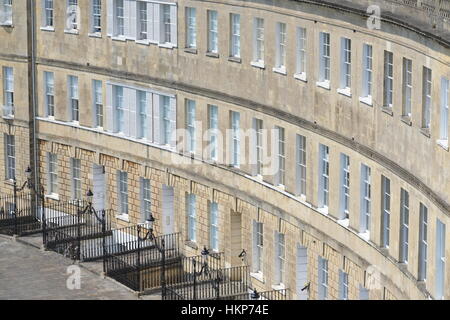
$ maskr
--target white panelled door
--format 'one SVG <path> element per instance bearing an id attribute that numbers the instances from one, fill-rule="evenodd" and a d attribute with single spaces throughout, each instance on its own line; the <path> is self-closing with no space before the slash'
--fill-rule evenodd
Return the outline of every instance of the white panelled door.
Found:
<path id="1" fill-rule="evenodd" d="M 302 290 L 308 282 L 308 265 L 307 248 L 298 245 L 297 248 L 296 274 L 296 284 L 297 300 L 307 300 L 309 296 L 308 289 Z"/>
<path id="2" fill-rule="evenodd" d="M 163 234 L 171 234 L 175 232 L 174 223 L 174 191 L 173 187 L 163 185 L 162 196 L 162 212 L 163 222 L 162 220 L 163 228 Z"/>
<path id="3" fill-rule="evenodd" d="M 105 209 L 105 173 L 104 166 L 103 166 L 95 164 L 93 166 L 93 206 L 94 207 L 96 211 L 103 210 Z"/>

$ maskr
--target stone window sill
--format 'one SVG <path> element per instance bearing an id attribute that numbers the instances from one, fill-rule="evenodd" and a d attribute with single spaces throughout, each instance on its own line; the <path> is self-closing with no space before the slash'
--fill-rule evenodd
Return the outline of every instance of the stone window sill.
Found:
<path id="1" fill-rule="evenodd" d="M 198 246 L 196 242 L 189 240 L 188 239 L 185 243 L 187 246 L 195 250 L 198 250 Z"/>
<path id="2" fill-rule="evenodd" d="M 349 218 L 344 218 L 346 219 L 337 220 L 338 224 L 339 224 L 347 228 L 349 227 Z"/>
<path id="3" fill-rule="evenodd" d="M 0 26 L 3 27 L 13 28 L 14 26 L 12 22 L 13 21 L 7 21 L 9 22 L 0 23 Z"/>
<path id="4" fill-rule="evenodd" d="M 365 97 L 359 97 L 359 101 L 362 103 L 372 107 L 373 105 L 372 100 L 372 96 L 369 96 Z"/>
<path id="5" fill-rule="evenodd" d="M 283 75 L 287 75 L 286 69 L 283 65 L 282 67 L 277 67 L 273 68 L 273 72 L 278 73 Z"/>
<path id="6" fill-rule="evenodd" d="M 242 61 L 240 57 L 230 57 L 229 56 L 228 61 L 236 63 L 241 63 Z"/>
<path id="7" fill-rule="evenodd" d="M 79 31 L 75 29 L 73 30 L 66 30 L 68 29 L 64 30 L 65 35 L 66 34 L 70 34 L 77 35 L 79 34 Z"/>
<path id="8" fill-rule="evenodd" d="M 158 45 L 160 48 L 173 49 L 177 46 L 171 43 L 163 43 Z"/>
<path id="9" fill-rule="evenodd" d="M 53 193 L 51 194 L 45 195 L 45 198 L 54 200 L 59 201 L 59 195 L 55 193 Z"/>
<path id="10" fill-rule="evenodd" d="M 264 279 L 263 273 L 262 272 L 259 272 L 255 273 L 250 273 L 250 276 L 254 278 L 260 282 L 263 283 L 265 282 Z"/>
<path id="11" fill-rule="evenodd" d="M 410 116 L 404 115 L 402 116 L 401 117 L 401 121 L 407 125 L 410 126 L 412 126 L 412 122 Z"/>
<path id="12" fill-rule="evenodd" d="M 349 97 L 351 97 L 352 96 L 351 91 L 351 89 L 349 88 L 341 88 L 337 89 L 337 92 L 342 95 Z"/>
<path id="13" fill-rule="evenodd" d="M 302 72 L 304 73 L 299 73 L 301 74 L 298 73 L 294 74 L 294 78 L 298 80 L 300 80 L 304 82 L 307 82 L 307 78 L 306 73 Z"/>
<path id="14" fill-rule="evenodd" d="M 393 114 L 392 107 L 390 107 L 382 106 L 381 108 L 382 112 L 383 112 L 391 116 L 393 116 Z"/>
<path id="15" fill-rule="evenodd" d="M 449 151 L 449 145 L 448 140 L 437 140 L 437 144 L 444 149 L 444 150 Z"/>
<path id="16" fill-rule="evenodd" d="M 129 217 L 129 215 L 127 214 L 119 214 L 121 215 L 116 215 L 116 219 L 127 222 L 130 222 Z"/>
<path id="17" fill-rule="evenodd" d="M 196 48 L 186 48 L 185 47 L 184 52 L 192 54 L 197 54 L 198 52 Z"/>
<path id="18" fill-rule="evenodd" d="M 44 26 L 46 27 L 41 27 L 40 30 L 50 32 L 54 32 L 55 30 L 55 28 L 51 26 Z"/>
<path id="19" fill-rule="evenodd" d="M 370 242 L 370 232 L 368 231 L 364 232 L 362 232 L 358 234 L 361 238 L 368 242 L 369 240 Z"/>
<path id="20" fill-rule="evenodd" d="M 319 87 L 323 88 L 327 90 L 330 90 L 330 82 L 328 81 L 323 81 L 321 82 L 316 82 L 316 85 Z"/>
<path id="21" fill-rule="evenodd" d="M 111 38 L 113 41 L 117 41 L 126 42 L 126 38 L 123 36 L 112 36 Z"/>
<path id="22" fill-rule="evenodd" d="M 286 289 L 285 285 L 282 283 L 276 285 L 272 285 L 272 289 L 275 290 L 282 290 Z M 281 292 L 279 292 L 284 295 L 286 294 Z"/>
<path id="23" fill-rule="evenodd" d="M 265 69 L 265 66 L 264 61 L 251 61 L 251 66 L 262 69 Z"/>
<path id="24" fill-rule="evenodd" d="M 329 214 L 329 210 L 328 207 L 320 207 L 322 208 L 317 208 L 317 211 L 324 215 L 328 215 Z"/>
<path id="25" fill-rule="evenodd" d="M 150 45 L 150 44 L 149 40 L 135 40 L 135 43 L 143 45 L 148 45 L 146 46 Z"/>
<path id="26" fill-rule="evenodd" d="M 215 58 L 219 58 L 219 54 L 217 53 L 211 52 L 207 52 L 206 55 L 208 57 Z"/>
<path id="27" fill-rule="evenodd" d="M 429 138 L 430 138 L 430 129 L 428 128 L 421 128 L 420 131 L 423 135 Z"/>
<path id="28" fill-rule="evenodd" d="M 102 38 L 102 37 L 101 33 L 89 33 L 88 36 L 94 38 Z"/>

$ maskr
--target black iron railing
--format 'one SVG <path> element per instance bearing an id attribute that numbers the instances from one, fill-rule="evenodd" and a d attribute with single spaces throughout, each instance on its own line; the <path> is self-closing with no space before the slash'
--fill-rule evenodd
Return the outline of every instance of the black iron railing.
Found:
<path id="1" fill-rule="evenodd" d="M 12 195 L 4 195 L 0 197 L 0 233 L 8 235 L 18 235 L 20 236 L 39 232 L 42 226 L 39 217 L 34 209 L 33 202 L 33 196 L 29 193 L 16 194 L 16 193 Z"/>

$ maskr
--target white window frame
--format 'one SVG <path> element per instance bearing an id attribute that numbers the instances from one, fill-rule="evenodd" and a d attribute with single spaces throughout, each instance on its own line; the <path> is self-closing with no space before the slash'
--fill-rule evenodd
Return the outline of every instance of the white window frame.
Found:
<path id="1" fill-rule="evenodd" d="M 449 123 L 449 97 L 448 99 L 449 91 L 449 80 L 443 76 L 441 79 L 441 95 L 440 118 L 440 132 L 439 137 L 438 144 L 448 150 L 449 146 L 448 142 L 449 138 L 448 139 Z"/>
<path id="2" fill-rule="evenodd" d="M 264 224 L 261 222 L 253 221 L 253 247 L 255 251 L 254 253 L 253 266 L 253 272 L 262 276 L 263 272 L 264 264 L 263 260 L 264 248 Z"/>
<path id="3" fill-rule="evenodd" d="M 104 125 L 104 117 L 103 96 L 103 90 L 102 81 L 98 80 L 92 80 L 93 92 L 93 103 L 94 117 L 94 121 L 95 127 L 102 129 L 103 129 Z"/>
<path id="4" fill-rule="evenodd" d="M 427 262 L 428 240 L 428 208 L 422 203 L 420 203 L 419 216 L 419 241 L 418 248 L 419 246 L 418 260 L 419 258 L 418 265 L 418 281 L 425 281 L 427 277 Z"/>
<path id="5" fill-rule="evenodd" d="M 118 184 L 119 204 L 120 216 L 128 216 L 129 212 L 129 207 L 128 186 L 128 173 L 125 171 L 120 171 L 119 169 L 117 180 Z"/>
<path id="6" fill-rule="evenodd" d="M 197 222 L 196 209 L 196 195 L 194 194 L 186 194 L 186 203 L 187 219 L 188 221 L 187 225 L 188 231 L 188 240 L 192 242 L 196 242 L 197 238 L 196 237 L 196 226 Z"/>
<path id="7" fill-rule="evenodd" d="M 330 53 L 331 55 L 330 33 L 324 32 L 320 32 L 319 35 L 319 81 L 315 84 L 318 86 L 326 89 L 330 89 L 331 73 L 331 62 Z"/>
<path id="8" fill-rule="evenodd" d="M 436 275 L 435 280 L 436 278 L 435 293 L 436 291 L 435 298 L 438 299 L 445 299 L 445 284 L 446 260 L 445 255 L 446 247 L 445 249 L 446 230 L 446 226 L 443 222 L 436 218 L 436 248 L 435 261 Z"/>
<path id="9" fill-rule="evenodd" d="M 193 100 L 187 99 L 185 100 L 186 106 L 186 127 L 187 131 L 186 144 L 186 151 L 192 154 L 195 154 L 196 148 L 196 102 Z"/>
<path id="10" fill-rule="evenodd" d="M 218 12 L 214 10 L 209 10 L 207 11 L 208 21 L 208 51 L 209 53 L 218 54 Z"/>
<path id="11" fill-rule="evenodd" d="M 340 87 L 337 92 L 347 96 L 351 96 L 352 76 L 352 40 L 348 38 L 342 37 L 341 40 L 341 62 Z"/>
<path id="12" fill-rule="evenodd" d="M 8 180 L 15 180 L 16 166 L 15 137 L 14 135 L 4 134 L 5 138 L 4 140 L 5 146 L 5 150 L 6 178 Z"/>
<path id="13" fill-rule="evenodd" d="M 264 68 L 265 64 L 264 59 L 265 61 L 265 38 L 264 19 L 257 17 L 255 17 L 253 21 L 253 60 L 250 64 L 256 67 Z"/>
<path id="14" fill-rule="evenodd" d="M 412 103 L 413 90 L 412 81 L 412 61 L 411 59 L 403 58 L 403 84 L 402 82 L 403 99 L 402 116 L 410 118 L 411 117 Z"/>
<path id="15" fill-rule="evenodd" d="M 101 35 L 102 29 L 102 25 L 101 27 L 102 21 L 102 5 L 101 0 L 91 0 L 91 9 L 90 7 L 91 13 L 91 18 L 90 29 L 91 35 L 97 35 L 97 36 Z"/>
<path id="16" fill-rule="evenodd" d="M 79 105 L 79 92 L 78 77 L 76 76 L 69 75 L 68 78 L 68 98 L 69 104 L 70 120 L 75 123 L 79 123 L 80 114 Z"/>
<path id="17" fill-rule="evenodd" d="M 122 133 L 122 135 L 125 131 L 125 126 L 127 125 L 125 122 L 125 113 L 126 111 L 124 106 L 125 102 L 125 98 L 124 94 L 125 92 L 124 87 L 116 85 L 114 85 L 113 88 L 113 102 L 114 124 L 114 132 L 117 133 Z"/>
<path id="18" fill-rule="evenodd" d="M 196 8 L 190 7 L 186 7 L 186 48 L 195 49 L 197 48 L 197 23 L 196 12 Z"/>
<path id="19" fill-rule="evenodd" d="M 240 125 L 240 114 L 239 112 L 231 111 L 231 129 L 232 133 L 231 142 L 231 165 L 236 168 L 240 168 L 240 136 L 241 132 Z"/>
<path id="20" fill-rule="evenodd" d="M 58 158 L 57 154 L 48 152 L 47 155 L 48 181 L 48 185 L 49 195 L 52 196 L 56 196 L 57 198 L 58 192 Z"/>
<path id="21" fill-rule="evenodd" d="M 14 69 L 11 67 L 3 67 L 3 79 L 4 77 L 3 90 L 4 103 L 3 110 L 3 116 L 13 118 L 15 113 L 14 102 L 15 95 L 14 94 Z"/>
<path id="22" fill-rule="evenodd" d="M 136 19 L 137 23 L 136 36 L 136 40 L 139 41 L 146 42 L 150 41 L 148 32 L 149 28 L 149 25 L 150 21 L 149 16 L 153 14 L 153 12 L 149 12 L 148 7 L 149 9 L 148 3 L 144 1 L 136 1 Z"/>
<path id="23" fill-rule="evenodd" d="M 329 198 L 329 172 L 330 174 L 329 167 L 330 163 L 329 162 L 329 147 L 320 143 L 319 148 L 319 169 L 320 167 L 319 174 L 319 207 L 323 213 L 328 214 Z"/>
<path id="24" fill-rule="evenodd" d="M 75 200 L 82 200 L 82 191 L 81 170 L 81 159 L 71 158 L 71 165 L 72 187 L 72 199 Z"/>
<path id="25" fill-rule="evenodd" d="M 286 254 L 286 242 L 284 233 L 275 232 L 275 242 L 276 246 L 275 255 L 275 266 L 276 270 L 275 279 L 275 284 L 280 287 L 284 287 L 285 282 Z"/>
<path id="26" fill-rule="evenodd" d="M 362 66 L 363 64 L 362 77 L 363 81 L 362 86 L 362 94 L 359 100 L 367 105 L 372 106 L 372 102 L 373 68 L 373 49 L 372 45 L 367 44 L 363 44 L 363 61 Z"/>
<path id="27" fill-rule="evenodd" d="M 294 77 L 300 80 L 305 81 L 307 80 L 307 74 L 306 70 L 307 64 L 307 32 L 306 28 L 302 27 L 297 27 L 296 30 L 296 72 L 294 75 Z"/>
<path id="28" fill-rule="evenodd" d="M 277 126 L 274 128 L 276 129 L 277 141 L 277 150 L 278 168 L 276 178 L 276 182 L 278 186 L 284 187 L 285 185 L 285 176 L 286 166 L 285 168 L 286 162 L 286 157 L 285 152 L 286 150 L 285 132 L 284 128 Z"/>
<path id="29" fill-rule="evenodd" d="M 80 18 L 78 15 L 79 8 L 78 5 L 78 0 L 67 0 L 66 5 L 66 17 L 65 32 L 75 33 L 79 33 L 78 32 L 80 25 Z M 75 18 L 72 20 L 68 20 L 72 17 Z"/>
<path id="30" fill-rule="evenodd" d="M 341 181 L 340 204 L 340 219 L 342 220 L 349 219 L 350 203 L 350 159 L 348 155 L 341 153 L 340 159 L 341 167 Z"/>
<path id="31" fill-rule="evenodd" d="M 297 133 L 296 138 L 296 154 L 297 162 L 296 160 L 297 166 L 296 171 L 297 175 L 296 182 L 296 187 L 297 185 L 296 191 L 297 195 L 306 198 L 307 175 L 306 177 L 307 171 L 307 152 L 306 137 Z"/>
<path id="32" fill-rule="evenodd" d="M 263 120 L 255 118 L 254 117 L 254 121 L 255 139 L 256 137 L 255 146 L 255 151 L 256 159 L 254 174 L 256 176 L 262 176 L 263 168 L 263 158 L 262 160 L 263 154 Z"/>
<path id="33" fill-rule="evenodd" d="M 287 31 L 287 27 L 286 23 L 278 22 L 276 24 L 276 57 L 275 66 L 272 71 L 279 73 L 284 74 L 286 74 L 286 49 Z"/>
<path id="34" fill-rule="evenodd" d="M 114 1 L 113 10 L 113 33 L 114 37 L 123 38 L 124 40 L 125 36 L 125 0 L 112 0 Z"/>
<path id="35" fill-rule="evenodd" d="M 383 97 L 383 107 L 393 109 L 393 99 L 394 77 L 393 53 L 389 51 L 384 51 L 384 74 Z"/>
<path id="36" fill-rule="evenodd" d="M 0 25 L 5 26 L 10 26 L 12 25 L 13 15 L 13 1 L 11 0 L 1 0 L 0 11 L 0 18 L 2 18 L 2 20 L 0 20 Z"/>
<path id="37" fill-rule="evenodd" d="M 168 96 L 161 95 L 161 117 L 162 137 L 161 144 L 164 145 L 170 145 L 172 132 L 171 131 L 171 123 L 170 110 L 171 98 Z"/>
<path id="38" fill-rule="evenodd" d="M 45 89 L 45 98 L 46 116 L 49 118 L 54 118 L 55 114 L 55 105 L 54 100 L 55 102 L 54 91 L 54 73 L 45 71 L 44 73 Z"/>
<path id="39" fill-rule="evenodd" d="M 209 202 L 210 232 L 210 247 L 214 252 L 218 252 L 219 250 L 219 210 L 218 203 L 214 202 Z"/>
<path id="40" fill-rule="evenodd" d="M 152 216 L 152 211 L 151 207 L 152 203 L 151 196 L 151 183 L 150 179 L 144 178 L 141 177 L 140 181 L 141 197 L 141 218 L 142 222 L 150 221 L 150 217 Z"/>
<path id="41" fill-rule="evenodd" d="M 218 138 L 219 140 L 218 123 L 218 106 L 216 105 L 208 105 L 208 119 L 209 137 L 209 141 L 210 155 L 209 153 L 210 160 L 214 161 L 218 161 L 219 151 L 219 143 Z"/>
<path id="42" fill-rule="evenodd" d="M 349 287 L 348 278 L 348 273 L 344 272 L 343 270 L 339 269 L 339 299 L 342 300 L 348 300 Z"/>
<path id="43" fill-rule="evenodd" d="M 138 90 L 136 91 L 137 95 L 136 97 L 137 99 L 137 111 L 136 109 L 137 117 L 137 138 L 147 140 L 149 139 L 149 118 L 151 117 L 149 107 L 150 109 L 150 102 L 148 99 L 148 94 L 146 91 Z"/>
<path id="44" fill-rule="evenodd" d="M 408 263 L 409 245 L 409 193 L 401 187 L 400 217 L 400 237 L 399 262 L 407 264 Z"/>
<path id="45" fill-rule="evenodd" d="M 381 225 L 382 229 L 381 234 L 381 245 L 385 248 L 389 248 L 390 240 L 390 226 L 391 204 L 391 183 L 390 179 L 382 175 L 382 179 L 381 183 L 382 187 L 381 193 L 382 192 L 381 215 L 382 221 Z"/>
<path id="46" fill-rule="evenodd" d="M 320 256 L 318 258 L 318 300 L 326 300 L 328 296 L 328 260 Z"/>
<path id="47" fill-rule="evenodd" d="M 237 58 L 239 59 L 241 54 L 241 31 L 240 14 L 231 13 L 230 16 L 230 57 Z"/>
<path id="48" fill-rule="evenodd" d="M 365 164 L 361 164 L 361 175 L 360 194 L 361 198 L 360 203 L 360 232 L 367 235 L 367 240 L 370 236 L 371 208 L 371 168 Z"/>
<path id="49" fill-rule="evenodd" d="M 431 120 L 432 98 L 432 70 L 424 66 L 423 69 L 422 86 L 423 84 L 422 93 L 423 98 L 422 105 L 422 129 L 426 129 L 429 130 L 431 125 Z"/>
<path id="50" fill-rule="evenodd" d="M 43 13 L 42 24 L 42 28 L 45 29 L 54 30 L 54 0 L 42 0 Z"/>

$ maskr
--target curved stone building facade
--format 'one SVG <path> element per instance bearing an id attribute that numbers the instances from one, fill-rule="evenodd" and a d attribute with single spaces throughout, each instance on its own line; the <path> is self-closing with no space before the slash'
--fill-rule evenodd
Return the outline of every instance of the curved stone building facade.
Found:
<path id="1" fill-rule="evenodd" d="M 49 200 L 77 199 L 92 188 L 95 206 L 114 209 L 117 221 L 124 226 L 144 221 L 150 212 L 155 216 L 157 233 L 181 232 L 186 254 L 198 254 L 204 246 L 224 253 L 228 266 L 250 264 L 252 285 L 259 290 L 286 288 L 291 299 L 447 299 L 450 295 L 449 249 L 447 227 L 450 223 L 450 157 L 448 148 L 449 58 L 448 1 L 265 1 L 218 1 L 182 0 L 174 2 L 122 0 L 36 1 L 12 0 L 12 21 L 4 20 L 0 32 L 1 100 L 4 105 L 10 88 L 6 80 L 7 66 L 14 69 L 14 117 L 0 119 L 3 136 L 0 160 L 5 168 L 3 190 L 11 190 L 8 172 L 14 158 L 17 173 L 31 163 L 37 163 L 36 177 L 44 187 Z"/>

